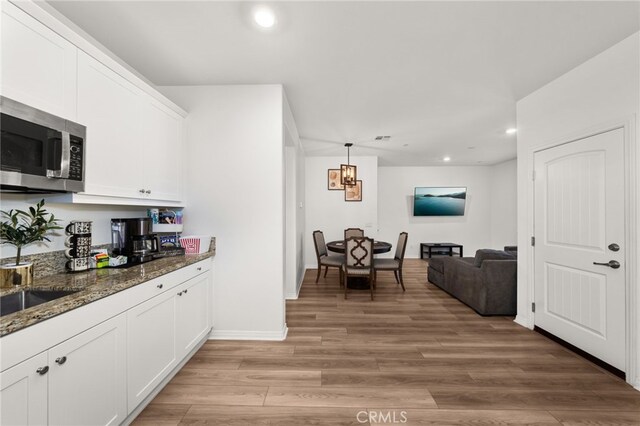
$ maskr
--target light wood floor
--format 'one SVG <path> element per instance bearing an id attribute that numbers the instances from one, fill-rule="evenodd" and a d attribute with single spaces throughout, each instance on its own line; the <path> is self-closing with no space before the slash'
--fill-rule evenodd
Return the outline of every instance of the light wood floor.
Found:
<path id="1" fill-rule="evenodd" d="M 405 263 L 405 294 L 394 281 L 392 273 L 379 273 L 375 301 L 371 301 L 369 291 L 351 291 L 346 302 L 339 287 L 335 268 L 315 285 L 315 270 L 308 271 L 298 300 L 287 302 L 288 338 L 283 342 L 209 341 L 135 421 L 135 425 L 176 425 L 180 424 L 261 425 L 385 424 L 472 425 L 553 425 L 640 425 L 640 394 L 622 381 L 542 336 L 519 326 L 508 317 L 482 317 L 426 281 L 426 261 L 408 259 Z"/>

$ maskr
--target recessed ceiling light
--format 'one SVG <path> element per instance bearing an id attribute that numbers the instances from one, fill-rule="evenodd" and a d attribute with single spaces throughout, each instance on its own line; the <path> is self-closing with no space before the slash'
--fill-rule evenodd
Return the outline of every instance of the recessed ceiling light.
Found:
<path id="1" fill-rule="evenodd" d="M 444 162 L 448 162 L 452 159 L 448 156 L 445 156 L 443 159 Z"/>
<path id="2" fill-rule="evenodd" d="M 477 148 L 474 146 L 471 146 L 467 147 L 467 149 L 471 150 Z"/>
<path id="3" fill-rule="evenodd" d="M 264 7 L 257 9 L 254 13 L 254 20 L 260 27 L 265 28 L 270 28 L 274 26 L 276 22 L 276 18 L 274 13 L 271 9 Z"/>
<path id="4" fill-rule="evenodd" d="M 510 128 L 506 130 L 506 134 L 513 134 L 517 133 L 517 128 Z"/>
<path id="5" fill-rule="evenodd" d="M 405 147 L 409 146 L 409 144 L 403 144 L 404 148 Z"/>

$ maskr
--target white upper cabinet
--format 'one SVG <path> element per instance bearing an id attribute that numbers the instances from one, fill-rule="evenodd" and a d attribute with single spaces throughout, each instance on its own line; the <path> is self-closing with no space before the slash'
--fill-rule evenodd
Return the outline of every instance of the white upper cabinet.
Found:
<path id="1" fill-rule="evenodd" d="M 34 12 L 35 4 L 26 2 L 28 13 L 6 1 L 2 1 L 0 94 L 31 106 L 79 123 L 87 127 L 85 179 L 85 193 L 63 196 L 59 200 L 81 203 L 147 205 L 182 205 L 183 149 L 183 127 L 185 112 L 158 93 L 153 87 L 55 19 L 43 19 L 43 11 Z"/>
<path id="2" fill-rule="evenodd" d="M 181 197 L 183 136 L 183 119 L 179 115 L 157 102 L 151 101 L 144 104 L 141 119 L 145 126 L 141 133 L 144 149 L 143 157 L 149 166 L 145 168 L 144 185 L 146 195 L 152 199 L 179 201 Z"/>
<path id="3" fill-rule="evenodd" d="M 179 202 L 181 198 L 182 156 L 182 132 L 183 118 L 143 92 L 126 79 L 83 52 L 78 53 L 78 121 L 87 127 L 87 157 L 85 194 L 105 196 Z"/>
<path id="4" fill-rule="evenodd" d="M 142 110 L 142 95 L 138 88 L 116 73 L 83 52 L 79 52 L 78 63 L 78 121 L 87 127 L 86 152 L 85 193 L 95 195 L 114 196 L 131 198 L 142 197 L 140 191 L 143 187 L 143 167 L 147 167 L 143 160 L 143 142 L 140 137 L 140 114 Z"/>
<path id="5" fill-rule="evenodd" d="M 2 95 L 55 115 L 76 121 L 76 59 L 77 47 L 7 1 L 2 1 L 1 32 L 1 69 L 0 90 Z"/>

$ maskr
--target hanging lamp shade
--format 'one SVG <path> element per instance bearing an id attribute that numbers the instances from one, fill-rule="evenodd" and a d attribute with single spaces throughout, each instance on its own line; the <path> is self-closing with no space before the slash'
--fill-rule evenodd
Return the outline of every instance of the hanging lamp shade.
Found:
<path id="1" fill-rule="evenodd" d="M 347 164 L 341 164 L 340 171 L 340 180 L 342 185 L 348 186 L 352 186 L 356 185 L 357 177 L 357 167 L 354 165 L 350 165 L 350 147 L 354 144 L 350 143 L 346 143 L 344 147 L 347 147 Z"/>

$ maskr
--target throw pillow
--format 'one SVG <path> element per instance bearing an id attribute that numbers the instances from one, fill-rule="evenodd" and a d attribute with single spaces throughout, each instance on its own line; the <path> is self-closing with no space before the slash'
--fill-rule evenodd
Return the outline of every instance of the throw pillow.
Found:
<path id="1" fill-rule="evenodd" d="M 514 253 L 491 249 L 478 249 L 476 253 L 474 261 L 474 266 L 479 267 L 481 266 L 484 260 L 516 260 L 516 255 Z"/>

